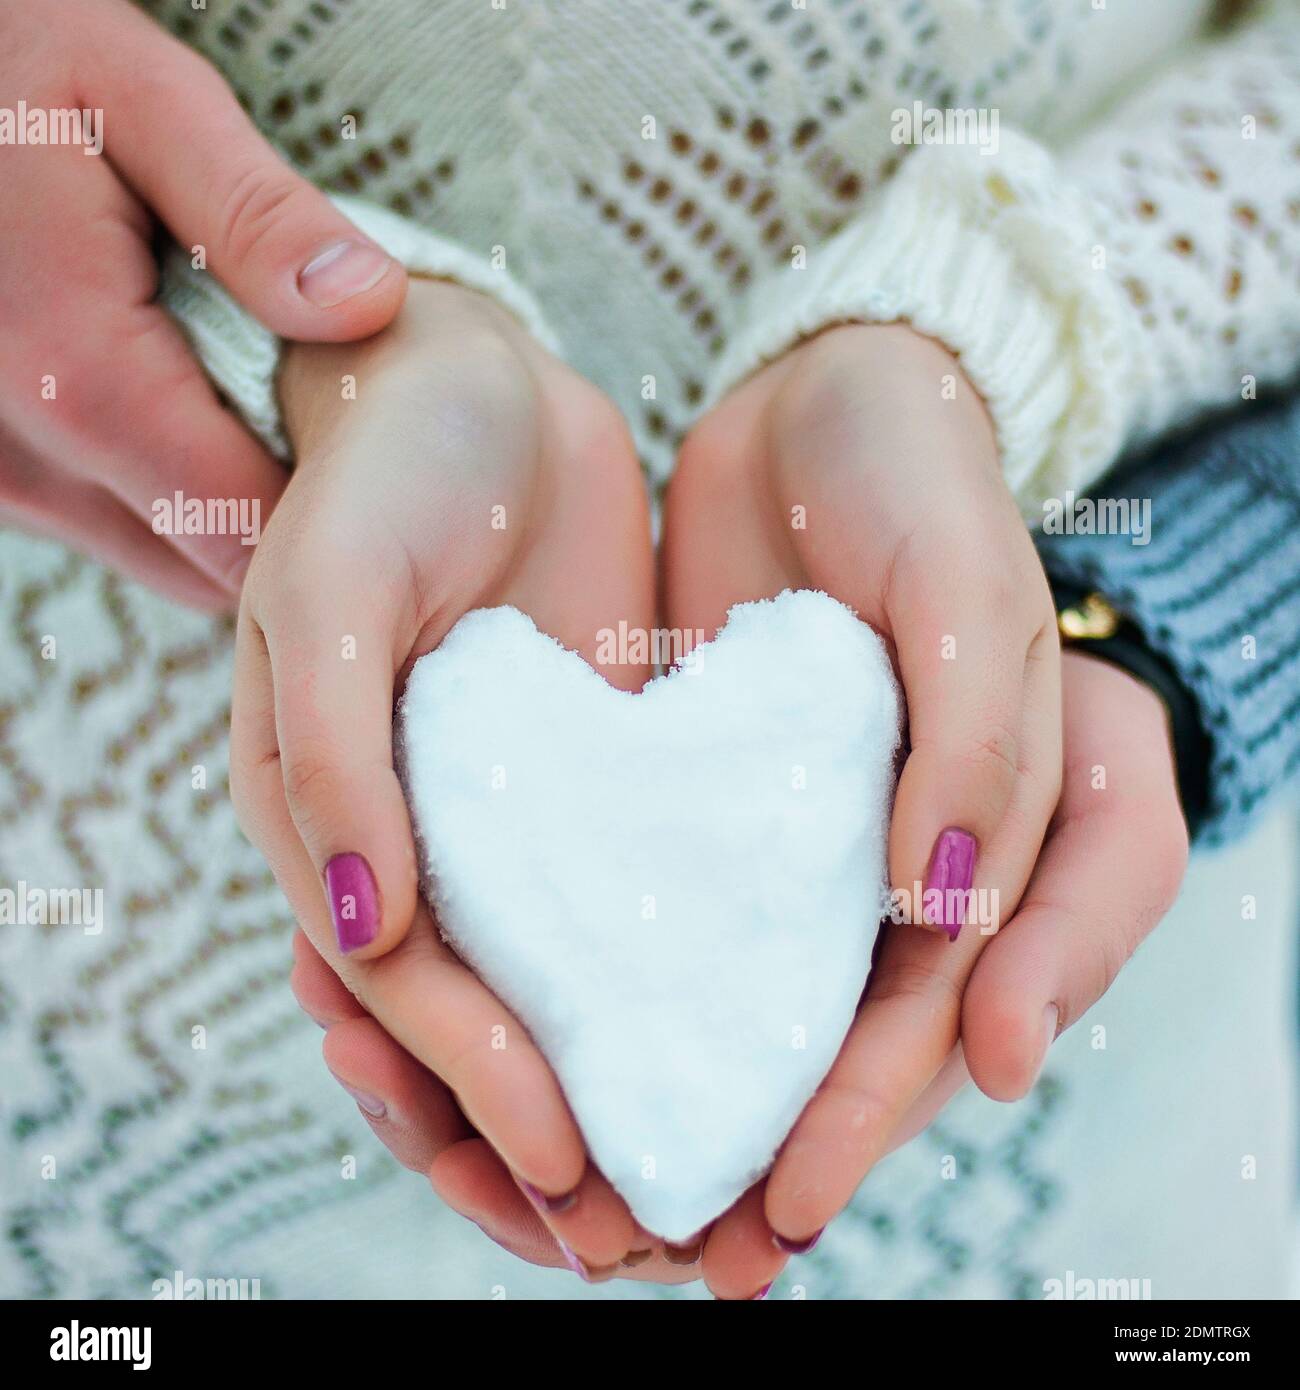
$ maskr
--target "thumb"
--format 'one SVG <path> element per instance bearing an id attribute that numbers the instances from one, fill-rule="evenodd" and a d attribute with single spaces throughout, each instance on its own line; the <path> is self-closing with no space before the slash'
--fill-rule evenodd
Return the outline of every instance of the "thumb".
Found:
<path id="1" fill-rule="evenodd" d="M 260 711 L 260 765 L 269 765 L 267 749 L 275 747 L 285 807 L 325 892 L 339 954 L 367 961 L 389 952 L 405 938 L 417 910 L 417 859 L 410 819 L 393 763 L 394 638 L 381 603 L 347 580 L 347 569 L 329 549 L 302 551 L 291 571 L 267 591 L 255 583 L 249 588 L 237 638 L 237 691 L 260 690 L 257 701 L 241 694 L 243 727 L 252 727 L 250 711 Z"/>
<path id="2" fill-rule="evenodd" d="M 207 267 L 240 302 L 272 331 L 287 338 L 311 341 L 346 341 L 372 335 L 393 320 L 405 296 L 405 270 L 351 223 L 322 192 L 289 168 L 249 119 L 216 69 L 142 15 L 132 15 L 129 30 L 119 13 L 112 44 L 103 44 L 97 76 L 103 100 L 105 148 L 115 168 L 186 249 L 203 248 Z"/>

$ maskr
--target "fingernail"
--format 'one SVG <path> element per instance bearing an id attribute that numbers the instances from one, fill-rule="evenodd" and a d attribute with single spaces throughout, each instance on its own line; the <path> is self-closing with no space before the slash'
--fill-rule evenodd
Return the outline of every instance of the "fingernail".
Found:
<path id="1" fill-rule="evenodd" d="M 939 835 L 934 846 L 923 891 L 923 920 L 930 925 L 943 927 L 951 941 L 956 941 L 965 919 L 966 899 L 972 885 L 977 841 L 967 831 L 949 827 Z M 932 895 L 941 894 L 937 910 Z"/>
<path id="2" fill-rule="evenodd" d="M 339 1083 L 365 1113 L 375 1119 L 383 1119 L 387 1113 L 386 1104 L 378 1098 L 354 1088 L 347 1083 L 341 1081 Z"/>
<path id="3" fill-rule="evenodd" d="M 638 1266 L 650 1258 L 653 1252 L 651 1248 L 642 1250 L 630 1251 L 624 1256 L 621 1262 L 623 1266 L 631 1268 Z"/>
<path id="4" fill-rule="evenodd" d="M 665 1242 L 663 1249 L 665 1258 L 669 1263 L 679 1266 L 688 1266 L 697 1262 L 701 1257 L 703 1246 L 703 1239 L 687 1245 L 675 1245 Z"/>
<path id="5" fill-rule="evenodd" d="M 533 1185 L 519 1178 L 519 1185 L 533 1205 L 541 1212 L 552 1213 L 560 1213 L 571 1209 L 577 1201 L 577 1191 L 573 1190 L 555 1197 L 550 1197 Z"/>
<path id="6" fill-rule="evenodd" d="M 333 922 L 340 948 L 345 954 L 360 948 L 374 940 L 378 932 L 380 917 L 378 894 L 373 875 L 365 858 L 355 852 L 337 855 L 327 863 L 324 874 Z"/>
<path id="7" fill-rule="evenodd" d="M 600 1283 L 610 1279 L 617 1271 L 617 1265 L 588 1267 L 565 1242 L 556 1237 L 557 1245 L 568 1267 L 587 1283 Z"/>
<path id="8" fill-rule="evenodd" d="M 1059 1010 L 1057 1005 L 1053 1003 L 1044 1008 L 1043 1019 L 1043 1047 L 1039 1062 L 1038 1070 L 1039 1074 L 1046 1062 L 1047 1055 L 1055 1039 L 1059 1022 Z"/>
<path id="9" fill-rule="evenodd" d="M 329 308 L 365 292 L 378 283 L 393 265 L 391 259 L 378 247 L 354 241 L 340 241 L 316 256 L 299 272 L 298 283 L 300 291 L 309 302 L 320 308 Z"/>
<path id="10" fill-rule="evenodd" d="M 750 1301 L 761 1301 L 766 1299 L 773 1285 L 769 1282 L 753 1295 L 751 1297 Z"/>
<path id="11" fill-rule="evenodd" d="M 824 1227 L 805 1240 L 801 1241 L 791 1241 L 777 1234 L 773 1235 L 773 1242 L 776 1247 L 787 1254 L 805 1254 L 812 1250 L 817 1244 L 823 1233 Z"/>

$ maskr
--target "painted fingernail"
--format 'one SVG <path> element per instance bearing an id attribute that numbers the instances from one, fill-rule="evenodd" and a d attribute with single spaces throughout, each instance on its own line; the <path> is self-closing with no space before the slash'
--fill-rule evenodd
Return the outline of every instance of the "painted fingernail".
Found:
<path id="1" fill-rule="evenodd" d="M 762 1301 L 766 1299 L 773 1285 L 770 1281 L 754 1294 L 751 1297 L 750 1301 Z"/>
<path id="2" fill-rule="evenodd" d="M 1057 1004 L 1053 1003 L 1044 1008 L 1043 1019 L 1043 1047 L 1038 1069 L 1039 1074 L 1045 1064 L 1048 1053 L 1056 1037 L 1059 1021 L 1059 1010 Z"/>
<path id="3" fill-rule="evenodd" d="M 638 1266 L 650 1258 L 653 1253 L 652 1248 L 643 1250 L 629 1251 L 623 1258 L 621 1262 L 623 1266 L 631 1268 Z"/>
<path id="4" fill-rule="evenodd" d="M 802 1241 L 793 1241 L 777 1234 L 773 1235 L 773 1243 L 780 1250 L 789 1254 L 805 1254 L 811 1251 L 817 1244 L 823 1234 L 824 1228 Z"/>
<path id="5" fill-rule="evenodd" d="M 557 1237 L 557 1245 L 568 1267 L 585 1282 L 591 1284 L 605 1282 L 617 1273 L 618 1265 L 598 1266 L 587 1266 L 568 1245 Z"/>
<path id="6" fill-rule="evenodd" d="M 333 923 L 340 948 L 345 954 L 360 948 L 374 940 L 378 932 L 380 920 L 378 892 L 370 867 L 364 857 L 355 853 L 338 854 L 327 863 L 324 875 Z"/>
<path id="7" fill-rule="evenodd" d="M 943 927 L 952 942 L 956 940 L 964 923 L 968 895 L 972 885 L 977 841 L 967 832 L 957 828 L 947 828 L 939 835 L 934 846 L 923 890 L 923 920 L 930 925 Z"/>
<path id="8" fill-rule="evenodd" d="M 701 1258 L 704 1240 L 700 1239 L 690 1244 L 684 1245 L 676 1245 L 665 1242 L 663 1249 L 665 1258 L 669 1263 L 680 1266 L 687 1266 L 695 1264 Z"/>
<path id="9" fill-rule="evenodd" d="M 585 1281 L 589 1281 L 589 1273 L 587 1268 L 572 1249 L 563 1241 L 557 1238 L 556 1243 L 566 1263 L 571 1270 Z"/>
<path id="10" fill-rule="evenodd" d="M 299 290 L 308 301 L 320 308 L 333 307 L 374 287 L 392 267 L 393 261 L 378 247 L 355 241 L 341 241 L 321 252 L 304 266 L 298 276 Z"/>
<path id="11" fill-rule="evenodd" d="M 535 1186 L 519 1178 L 520 1187 L 533 1205 L 541 1212 L 554 1214 L 564 1212 L 572 1208 L 577 1202 L 577 1191 L 573 1190 L 555 1197 L 548 1196 Z"/>
<path id="12" fill-rule="evenodd" d="M 375 1119 L 383 1119 L 387 1113 L 386 1105 L 382 1100 L 340 1081 L 340 1084 L 366 1114 Z"/>

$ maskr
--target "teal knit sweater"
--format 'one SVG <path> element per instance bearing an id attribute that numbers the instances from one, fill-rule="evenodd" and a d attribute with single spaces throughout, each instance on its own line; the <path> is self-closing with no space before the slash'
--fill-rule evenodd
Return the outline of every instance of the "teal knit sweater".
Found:
<path id="1" fill-rule="evenodd" d="M 1300 780 L 1300 400 L 1257 406 L 1190 440 L 1167 444 L 1149 457 L 1112 473 L 1099 491 L 1109 496 L 1151 500 L 1149 544 L 1135 545 L 1130 535 L 1039 535 L 1040 555 L 1051 580 L 1099 590 L 1142 630 L 1149 645 L 1171 665 L 1195 701 L 1210 747 L 1208 807 L 1192 831 L 1197 843 L 1219 843 L 1237 836 L 1270 800 Z"/>

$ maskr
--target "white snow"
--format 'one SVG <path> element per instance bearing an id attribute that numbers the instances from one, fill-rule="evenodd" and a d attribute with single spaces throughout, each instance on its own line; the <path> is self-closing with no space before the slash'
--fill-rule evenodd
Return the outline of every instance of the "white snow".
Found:
<path id="1" fill-rule="evenodd" d="M 838 1052 L 863 988 L 885 892 L 887 834 L 901 701 L 882 641 L 846 607 L 820 593 L 788 591 L 774 600 L 736 606 L 719 637 L 637 695 L 619 691 L 512 607 L 471 612 L 413 670 L 398 715 L 398 757 L 420 844 L 424 889 L 450 942 L 529 1029 L 560 1081 L 595 1161 L 647 1230 L 683 1241 L 724 1211 L 766 1168 Z"/>

